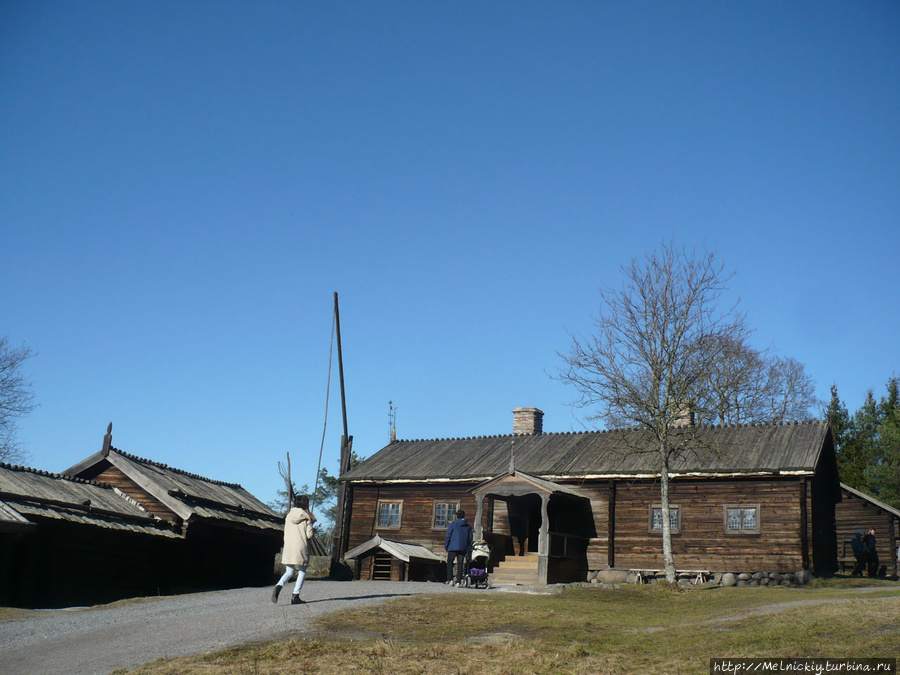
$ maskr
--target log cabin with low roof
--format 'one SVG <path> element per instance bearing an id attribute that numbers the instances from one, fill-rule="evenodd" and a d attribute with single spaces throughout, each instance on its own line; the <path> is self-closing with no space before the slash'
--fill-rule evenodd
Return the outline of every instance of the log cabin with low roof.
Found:
<path id="1" fill-rule="evenodd" d="M 272 578 L 275 554 L 281 549 L 283 537 L 283 518 L 238 484 L 214 480 L 123 452 L 112 445 L 112 427 L 110 423 L 101 451 L 66 470 L 65 474 L 112 485 L 132 499 L 148 512 L 168 523 L 184 540 L 181 562 L 183 584 L 198 588 L 225 588 L 269 584 Z"/>
<path id="2" fill-rule="evenodd" d="M 28 607 L 56 607 L 79 604 L 94 604 L 122 598 L 168 592 L 176 580 L 172 576 L 182 538 L 169 525 L 142 507 L 134 500 L 112 486 L 24 467 L 0 463 L 0 605 Z"/>
<path id="3" fill-rule="evenodd" d="M 496 581 L 539 584 L 586 580 L 589 572 L 606 569 L 651 570 L 663 569 L 659 471 L 649 442 L 636 431 L 543 433 L 543 413 L 534 407 L 515 409 L 512 435 L 448 439 L 393 441 L 342 476 L 348 508 L 342 551 L 359 549 L 376 537 L 422 546 L 442 556 L 445 531 L 457 508 L 465 511 L 476 532 L 492 547 L 491 572 Z M 685 427 L 675 432 L 695 439 L 692 451 L 679 454 L 670 464 L 670 518 L 675 565 L 680 569 L 714 572 L 793 572 L 804 569 L 818 575 L 831 575 L 838 569 L 834 506 L 842 499 L 832 436 L 826 421 L 804 423 L 733 426 Z M 371 566 L 357 575 L 372 579 Z"/>

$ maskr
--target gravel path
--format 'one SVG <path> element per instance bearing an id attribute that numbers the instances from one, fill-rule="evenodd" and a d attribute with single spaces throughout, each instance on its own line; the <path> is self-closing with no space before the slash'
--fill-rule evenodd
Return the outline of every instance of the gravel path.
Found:
<path id="1" fill-rule="evenodd" d="M 298 634 L 310 630 L 311 619 L 343 609 L 376 604 L 390 598 L 425 593 L 476 592 L 433 583 L 371 582 L 340 582 L 311 580 L 304 585 L 303 596 L 307 604 L 290 606 L 290 584 L 283 592 L 277 606 L 270 603 L 271 588 L 249 588 L 129 601 L 100 607 L 37 611 L 23 619 L 0 623 L 0 673 L 12 675 L 43 675 L 47 673 L 66 673 L 70 675 L 106 675 L 117 669 L 132 669 L 153 660 L 208 652 L 246 643 Z"/>

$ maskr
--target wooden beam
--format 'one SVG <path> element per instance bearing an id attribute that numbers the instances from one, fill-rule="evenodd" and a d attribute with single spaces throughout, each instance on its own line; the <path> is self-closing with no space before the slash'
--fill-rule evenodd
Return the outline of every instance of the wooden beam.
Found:
<path id="1" fill-rule="evenodd" d="M 808 488 L 808 480 L 805 478 L 800 478 L 800 516 L 801 528 L 800 532 L 802 559 L 802 565 L 804 570 L 810 569 L 811 561 L 809 546 L 808 512 L 807 503 L 809 491 Z"/>
<path id="2" fill-rule="evenodd" d="M 616 517 L 616 481 L 609 481 L 608 506 L 607 541 L 607 562 L 610 569 L 615 569 L 615 547 Z"/>

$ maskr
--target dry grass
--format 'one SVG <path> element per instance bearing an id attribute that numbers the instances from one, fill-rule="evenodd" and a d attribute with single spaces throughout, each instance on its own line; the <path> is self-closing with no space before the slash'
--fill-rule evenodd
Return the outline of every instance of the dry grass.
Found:
<path id="1" fill-rule="evenodd" d="M 707 591 L 674 591 L 664 587 L 626 587 L 612 591 L 592 587 L 568 589 L 558 597 L 496 593 L 423 596 L 394 600 L 381 606 L 332 615 L 318 622 L 319 635 L 228 650 L 205 656 L 157 662 L 132 672 L 136 675 L 190 674 L 241 675 L 303 673 L 333 675 L 348 673 L 521 675 L 580 674 L 707 673 L 710 657 L 897 657 L 900 653 L 900 594 L 895 583 L 882 591 L 859 593 L 852 585 L 837 585 L 811 589 L 719 589 Z"/>
<path id="2" fill-rule="evenodd" d="M 24 619 L 34 615 L 41 610 L 34 610 L 4 607 L 0 607 L 0 623 L 12 621 L 16 621 Z"/>

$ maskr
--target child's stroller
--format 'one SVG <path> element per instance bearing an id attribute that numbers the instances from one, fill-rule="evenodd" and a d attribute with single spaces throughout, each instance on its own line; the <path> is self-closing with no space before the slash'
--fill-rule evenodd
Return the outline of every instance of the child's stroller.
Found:
<path id="1" fill-rule="evenodd" d="M 487 570 L 490 554 L 490 549 L 486 541 L 480 540 L 474 542 L 470 551 L 466 575 L 464 581 L 465 587 L 483 588 L 485 589 L 490 588 L 490 581 Z"/>

